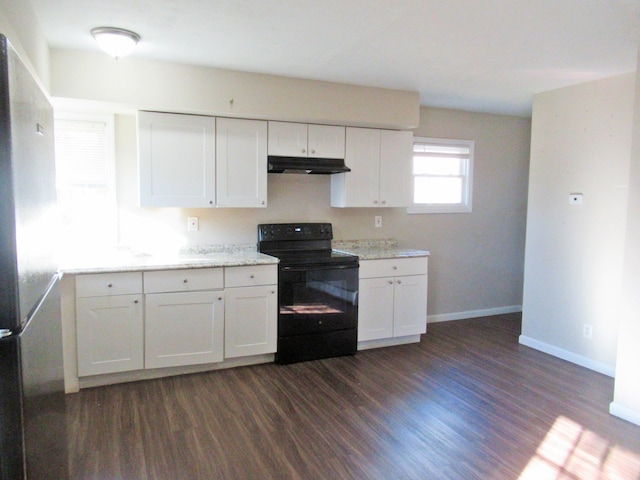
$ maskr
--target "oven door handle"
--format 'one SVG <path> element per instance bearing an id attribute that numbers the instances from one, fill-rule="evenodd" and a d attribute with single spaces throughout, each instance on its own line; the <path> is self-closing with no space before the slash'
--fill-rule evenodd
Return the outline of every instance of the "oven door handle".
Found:
<path id="1" fill-rule="evenodd" d="M 354 264 L 344 265 L 315 265 L 293 266 L 282 266 L 281 269 L 282 271 L 291 272 L 304 272 L 322 270 L 339 270 L 356 268 L 360 267 L 358 263 Z"/>

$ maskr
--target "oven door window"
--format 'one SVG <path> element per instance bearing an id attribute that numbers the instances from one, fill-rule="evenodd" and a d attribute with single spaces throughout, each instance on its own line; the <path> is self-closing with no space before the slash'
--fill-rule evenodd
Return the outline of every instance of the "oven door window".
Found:
<path id="1" fill-rule="evenodd" d="M 280 274 L 280 282 L 279 289 L 280 293 L 279 336 L 290 335 L 316 333 L 357 327 L 358 283 L 358 270 L 357 266 L 350 266 L 282 267 Z"/>

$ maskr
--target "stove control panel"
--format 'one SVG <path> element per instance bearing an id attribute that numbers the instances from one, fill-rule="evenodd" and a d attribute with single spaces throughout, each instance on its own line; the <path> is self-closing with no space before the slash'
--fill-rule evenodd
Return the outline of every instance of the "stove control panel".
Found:
<path id="1" fill-rule="evenodd" d="M 262 224 L 258 225 L 258 241 L 280 241 L 303 240 L 331 240 L 333 237 L 331 223 L 298 223 L 296 224 L 288 223 L 286 224 Z"/>

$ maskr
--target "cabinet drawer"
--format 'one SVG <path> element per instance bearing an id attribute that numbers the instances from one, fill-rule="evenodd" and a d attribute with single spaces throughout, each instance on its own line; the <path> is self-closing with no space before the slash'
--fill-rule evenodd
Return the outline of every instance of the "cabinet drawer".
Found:
<path id="1" fill-rule="evenodd" d="M 255 286 L 260 285 L 274 285 L 278 283 L 277 269 L 277 265 L 272 265 L 249 266 L 231 267 L 225 268 L 224 277 L 224 283 L 225 287 Z"/>
<path id="2" fill-rule="evenodd" d="M 204 268 L 202 269 L 192 269 L 160 271 L 144 272 L 144 293 L 180 292 L 223 289 L 223 268 Z"/>
<path id="3" fill-rule="evenodd" d="M 414 257 L 410 258 L 400 258 L 369 260 L 360 260 L 359 278 L 367 278 L 388 277 L 410 275 L 422 275 L 427 274 L 428 266 L 428 257 Z"/>
<path id="4" fill-rule="evenodd" d="M 142 272 L 124 272 L 122 273 L 88 274 L 76 276 L 76 297 L 80 298 L 85 297 L 108 296 L 142 293 Z"/>

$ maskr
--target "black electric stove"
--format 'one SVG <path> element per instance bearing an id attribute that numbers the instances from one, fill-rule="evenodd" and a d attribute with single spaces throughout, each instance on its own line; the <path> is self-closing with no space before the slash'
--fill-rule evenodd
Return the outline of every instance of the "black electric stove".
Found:
<path id="1" fill-rule="evenodd" d="M 278 346 L 275 361 L 282 364 L 352 354 L 357 352 L 358 276 L 359 261 L 357 256 L 331 250 L 332 228 L 330 223 L 262 224 L 258 226 L 258 251 L 279 258 Z"/>

